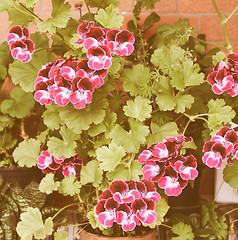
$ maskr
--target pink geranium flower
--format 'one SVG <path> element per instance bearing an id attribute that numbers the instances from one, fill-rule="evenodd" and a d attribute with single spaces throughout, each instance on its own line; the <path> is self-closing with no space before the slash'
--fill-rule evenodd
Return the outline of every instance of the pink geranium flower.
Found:
<path id="1" fill-rule="evenodd" d="M 14 26 L 10 29 L 6 38 L 7 41 L 9 45 L 10 45 L 16 41 L 26 39 L 30 37 L 29 29 L 25 27 L 22 28 L 21 26 L 17 25 L 15 26 Z"/>
<path id="2" fill-rule="evenodd" d="M 100 224 L 104 225 L 107 227 L 111 227 L 114 221 L 115 222 L 117 218 L 117 211 L 118 203 L 112 198 L 110 198 L 106 200 L 104 199 L 100 200 L 96 206 L 95 211 L 98 216 L 97 218 Z"/>
<path id="3" fill-rule="evenodd" d="M 133 52 L 134 48 L 133 43 L 134 45 L 135 39 L 132 33 L 127 30 L 120 30 L 122 31 L 115 29 L 111 29 L 107 32 L 106 37 L 107 35 L 108 44 L 107 44 L 113 53 L 118 54 L 116 55 L 126 56 L 130 55 Z"/>
<path id="4" fill-rule="evenodd" d="M 31 56 L 34 52 L 35 51 L 34 46 L 34 44 L 32 40 L 28 39 L 23 39 L 21 40 L 17 40 L 12 43 L 11 42 L 10 48 L 12 57 L 19 60 L 24 63 L 27 62 L 28 62 L 31 60 Z"/>
<path id="5" fill-rule="evenodd" d="M 102 45 L 98 46 L 93 46 L 88 49 L 87 54 L 88 60 L 89 58 L 88 64 L 89 68 L 96 70 L 107 69 L 111 66 L 111 53 L 109 49 L 106 45 Z"/>
<path id="6" fill-rule="evenodd" d="M 193 180 L 198 176 L 198 172 L 196 169 L 197 165 L 196 158 L 192 155 L 188 155 L 190 156 L 182 157 L 180 156 L 179 160 L 178 157 L 173 164 L 173 166 L 176 172 L 178 172 L 183 180 Z"/>
<path id="7" fill-rule="evenodd" d="M 158 184 L 159 187 L 165 190 L 165 193 L 169 196 L 177 196 L 181 194 L 183 188 L 185 188 L 188 182 L 187 180 L 183 180 L 178 174 L 171 166 L 167 166 L 165 170 L 165 174 L 159 179 Z"/>
<path id="8" fill-rule="evenodd" d="M 238 134 L 232 128 L 225 126 L 218 131 L 216 133 L 211 139 L 211 140 L 205 143 L 203 147 L 203 150 L 204 154 L 202 158 L 203 162 L 210 167 L 220 168 L 224 160 L 227 160 L 228 165 L 232 165 L 233 163 L 233 157 L 237 158 L 237 156 Z"/>
<path id="9" fill-rule="evenodd" d="M 42 151 L 40 156 L 38 156 L 37 161 L 37 167 L 41 169 L 43 173 L 55 173 L 57 169 L 61 168 L 60 167 L 60 163 L 58 163 L 55 159 L 52 154 L 47 151 Z"/>
<path id="10" fill-rule="evenodd" d="M 24 63 L 27 62 L 29 62 L 31 60 L 31 56 L 34 52 L 35 51 L 34 46 L 34 44 L 32 40 L 28 39 L 30 34 L 28 28 L 19 26 L 17 26 L 19 25 L 15 26 L 10 29 L 6 39 L 10 47 L 12 57 L 19 60 Z"/>
<path id="11" fill-rule="evenodd" d="M 109 188 L 111 192 L 113 195 L 113 199 L 120 204 L 126 203 L 130 203 L 134 201 L 136 199 L 140 198 L 140 194 L 138 190 L 136 189 L 129 189 L 128 184 L 125 182 L 121 180 L 117 180 L 112 183 Z"/>
<path id="12" fill-rule="evenodd" d="M 132 181 L 134 180 L 127 181 L 117 180 L 112 182 L 108 189 L 104 190 L 99 197 L 99 201 L 95 208 L 95 212 L 99 223 L 108 227 L 112 226 L 114 222 L 121 226 L 124 231 L 131 231 L 135 229 L 135 227 L 141 225 L 141 223 L 148 224 L 152 224 L 157 220 L 157 215 L 155 212 L 155 203 L 160 200 L 160 195 L 156 192 L 156 188 L 152 182 L 146 180 L 140 181 Z"/>

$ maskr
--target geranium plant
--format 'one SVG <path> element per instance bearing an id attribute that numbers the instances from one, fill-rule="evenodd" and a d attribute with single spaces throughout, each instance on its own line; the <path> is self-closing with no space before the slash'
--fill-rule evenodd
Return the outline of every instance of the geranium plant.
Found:
<path id="1" fill-rule="evenodd" d="M 52 10 L 51 17 L 44 21 L 33 11 L 37 0 L 5 0 L 0 2 L 0 11 L 7 11 L 12 23 L 5 41 L 0 47 L 1 62 L 0 77 L 6 81 L 11 81 L 15 84 L 9 96 L 2 100 L 0 122 L 2 154 L 12 155 L 16 164 L 28 167 L 37 166 L 45 175 L 39 186 L 40 191 L 47 194 L 57 191 L 66 196 L 73 196 L 75 202 L 62 208 L 76 205 L 80 214 L 83 228 L 89 226 L 100 234 L 109 235 L 116 234 L 126 236 L 139 234 L 162 223 L 169 208 L 167 201 L 170 196 L 179 196 L 188 184 L 192 185 L 199 173 L 197 166 L 204 163 L 210 167 L 218 168 L 228 159 L 225 174 L 225 180 L 235 187 L 233 174 L 236 170 L 238 136 L 231 124 L 235 120 L 237 87 L 238 55 L 234 53 L 227 37 L 225 46 L 217 46 L 208 51 L 204 35 L 198 34 L 197 30 L 191 27 L 187 19 L 180 19 L 174 25 L 160 24 L 152 36 L 146 37 L 147 33 L 161 18 L 153 11 L 142 23 L 139 16 L 143 7 L 152 10 L 157 1 L 137 0 L 133 13 L 133 19 L 128 22 L 126 27 L 122 28 L 123 16 L 119 14 L 118 1 L 85 1 L 72 6 L 63 0 L 52 0 Z M 55 239 L 62 239 L 67 236 L 54 226 L 54 220 L 63 210 L 44 220 L 38 208 L 28 208 L 17 225 L 17 232 L 24 239 L 40 239 L 54 233 Z M 196 235 L 187 223 L 181 222 L 171 228 L 173 233 L 184 237 L 187 232 L 191 240 Z M 211 0 L 222 22 L 225 36 L 227 36 L 225 24 L 235 12 L 223 19 L 215 1 Z M 14 127 L 18 125 L 20 138 L 14 141 L 12 135 Z M 71 18 L 69 13 L 71 8 L 78 10 L 78 19 Z M 28 26 L 34 24 L 38 31 L 30 34 Z M 88 12 L 82 15 L 82 4 L 87 6 Z M 26 131 L 26 125 L 32 126 L 32 131 Z M 230 52 L 227 56 L 220 48 Z M 226 223 L 223 236 L 227 235 Z"/>

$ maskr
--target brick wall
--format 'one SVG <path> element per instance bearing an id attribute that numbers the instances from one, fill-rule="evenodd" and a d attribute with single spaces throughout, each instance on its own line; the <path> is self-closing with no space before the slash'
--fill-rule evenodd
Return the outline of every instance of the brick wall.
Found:
<path id="1" fill-rule="evenodd" d="M 172 24 L 176 22 L 179 18 L 189 18 L 192 26 L 198 29 L 200 33 L 206 34 L 208 40 L 215 44 L 218 44 L 225 40 L 224 38 L 221 25 L 217 16 L 214 8 L 210 0 L 160 0 L 160 2 L 156 4 L 155 11 L 159 14 L 161 18 L 160 23 L 168 23 Z M 228 35 L 232 45 L 234 49 L 234 51 L 238 51 L 238 10 L 227 24 Z M 35 7 L 36 11 L 40 16 L 41 18 L 46 19 L 50 16 L 51 8 L 51 0 L 38 0 L 37 4 Z M 227 14 L 231 13 L 238 4 L 238 0 L 216 0 L 218 6 L 222 13 Z M 125 16 L 125 25 L 127 20 L 131 19 L 131 14 L 135 0 L 120 0 L 121 3 L 120 8 L 121 13 Z M 1 43 L 5 38 L 10 24 L 6 13 L 0 13 L 0 20 L 1 24 L 0 33 L 0 39 Z M 145 10 L 147 9 L 143 9 L 142 18 L 144 18 L 151 13 Z M 71 13 L 72 17 L 78 17 L 78 12 L 73 9 Z M 76 0 L 66 0 L 72 4 L 76 2 Z M 82 10 L 86 11 L 85 6 Z"/>

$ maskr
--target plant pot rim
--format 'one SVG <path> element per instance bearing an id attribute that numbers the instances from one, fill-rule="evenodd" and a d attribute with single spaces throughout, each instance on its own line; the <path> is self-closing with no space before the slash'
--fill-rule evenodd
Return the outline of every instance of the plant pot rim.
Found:
<path id="1" fill-rule="evenodd" d="M 81 236 L 88 240 L 107 240 L 111 239 L 116 240 L 131 240 L 136 239 L 136 240 L 140 239 L 144 240 L 144 237 L 147 240 L 151 240 L 155 239 L 157 230 L 156 228 L 155 228 L 148 231 L 144 231 L 142 234 L 134 236 L 124 237 L 117 237 L 109 236 L 99 235 L 89 232 L 84 229 L 82 229 L 79 235 L 81 239 Z"/>

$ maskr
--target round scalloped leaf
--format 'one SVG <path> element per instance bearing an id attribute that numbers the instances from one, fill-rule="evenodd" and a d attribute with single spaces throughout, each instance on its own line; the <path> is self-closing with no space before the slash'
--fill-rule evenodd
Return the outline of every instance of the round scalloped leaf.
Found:
<path id="1" fill-rule="evenodd" d="M 110 147 L 105 146 L 101 146 L 103 147 L 97 149 L 96 152 L 97 159 L 101 162 L 100 165 L 101 168 L 106 171 L 114 171 L 116 166 L 120 163 L 121 160 L 126 154 L 122 146 L 117 146 L 116 144 L 112 143 L 108 146 Z"/>
<path id="2" fill-rule="evenodd" d="M 52 173 L 50 173 L 46 175 L 41 181 L 39 185 L 39 190 L 44 193 L 49 194 L 53 192 L 53 191 L 57 191 L 58 188 L 60 184 L 60 182 L 58 181 L 55 182 L 54 179 L 54 174 Z"/>
<path id="3" fill-rule="evenodd" d="M 81 185 L 79 181 L 77 181 L 77 180 L 73 174 L 68 175 L 70 176 L 64 178 L 60 183 L 60 186 L 58 190 L 61 193 L 66 196 L 68 195 L 72 196 L 78 194 L 80 191 Z"/>
<path id="4" fill-rule="evenodd" d="M 96 187 L 98 187 L 100 183 L 101 185 L 103 172 L 102 170 L 99 166 L 99 162 L 97 160 L 93 160 L 89 162 L 88 162 L 86 166 L 82 166 L 81 172 L 81 176 L 80 180 L 81 184 L 86 185 L 84 184 L 90 183 L 94 183 L 92 184 Z"/>
<path id="5" fill-rule="evenodd" d="M 144 121 L 148 118 L 152 116 L 151 115 L 152 108 L 150 104 L 150 100 L 142 97 L 141 96 L 137 96 L 134 100 L 129 100 L 123 108 L 124 111 L 126 116 L 131 117 L 143 122 Z"/>
<path id="6" fill-rule="evenodd" d="M 59 109 L 59 113 L 62 120 L 63 120 L 67 127 L 71 129 L 76 133 L 80 134 L 83 130 L 87 130 L 90 126 L 92 123 L 97 124 L 101 123 L 103 120 L 106 114 L 105 110 L 108 106 L 108 102 L 102 95 L 98 94 L 93 97 L 93 98 L 92 102 L 85 107 L 87 108 L 81 109 L 77 109 L 72 106 L 73 105 L 68 105 Z"/>
<path id="7" fill-rule="evenodd" d="M 234 160 L 233 165 L 229 166 L 226 166 L 223 171 L 223 177 L 224 181 L 230 185 L 232 187 L 236 189 L 238 188 L 238 160 Z"/>
<path id="8" fill-rule="evenodd" d="M 13 155 L 14 161 L 21 167 L 25 166 L 27 167 L 31 167 L 36 165 L 37 163 L 37 158 L 40 152 L 40 141 L 33 139 L 28 139 L 30 140 L 25 140 L 19 144 L 19 146 L 14 150 Z"/>
<path id="9" fill-rule="evenodd" d="M 54 234 L 54 240 L 67 240 L 68 238 L 68 232 L 67 231 L 63 231 L 63 230 L 58 228 L 56 232 Z"/>
<path id="10" fill-rule="evenodd" d="M 34 99 L 33 98 L 33 94 L 31 93 L 27 93 L 22 90 L 21 87 L 17 86 L 13 88 L 10 94 L 10 97 L 12 98 L 4 100 L 1 105 L 1 109 L 2 113 L 6 114 L 6 113 L 13 117 L 22 118 L 26 117 L 29 114 L 35 103 Z"/>
<path id="11" fill-rule="evenodd" d="M 37 239 L 45 239 L 47 234 L 48 235 L 52 234 L 53 230 L 53 222 L 51 217 L 47 218 L 43 224 L 43 222 L 41 213 L 38 208 L 35 208 L 29 207 L 26 212 L 22 213 L 20 217 L 21 221 L 19 222 L 18 223 L 16 228 L 17 232 L 21 238 L 23 240 L 29 240 L 33 238 L 33 236 Z"/>

